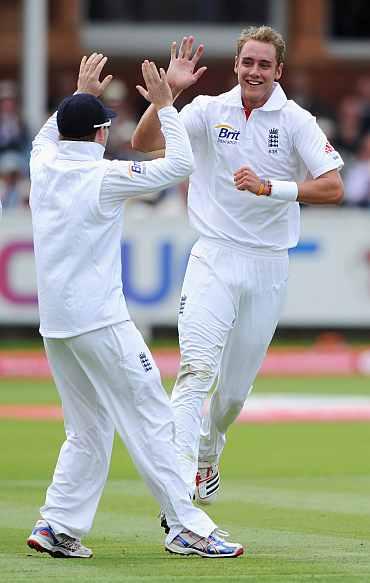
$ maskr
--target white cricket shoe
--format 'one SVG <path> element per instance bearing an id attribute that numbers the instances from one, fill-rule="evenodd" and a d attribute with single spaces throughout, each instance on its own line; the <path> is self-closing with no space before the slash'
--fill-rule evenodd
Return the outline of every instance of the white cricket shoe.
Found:
<path id="1" fill-rule="evenodd" d="M 244 549 L 241 544 L 228 542 L 222 538 L 217 530 L 213 531 L 208 537 L 202 537 L 188 530 L 184 529 L 171 543 L 165 545 L 166 550 L 171 553 L 183 555 L 198 555 L 202 557 L 215 558 L 231 558 L 239 556 L 244 553 Z"/>
<path id="2" fill-rule="evenodd" d="M 35 525 L 30 536 L 27 538 L 27 545 L 31 548 L 41 553 L 45 552 L 55 558 L 89 558 L 93 556 L 92 550 L 82 545 L 80 539 L 71 537 L 63 533 L 57 535 L 45 520 L 38 520 Z"/>
<path id="3" fill-rule="evenodd" d="M 218 494 L 220 487 L 220 478 L 219 467 L 218 463 L 212 464 L 205 462 L 199 462 L 196 477 L 196 484 L 194 498 L 197 503 L 204 504 L 210 504 L 214 502 Z"/>

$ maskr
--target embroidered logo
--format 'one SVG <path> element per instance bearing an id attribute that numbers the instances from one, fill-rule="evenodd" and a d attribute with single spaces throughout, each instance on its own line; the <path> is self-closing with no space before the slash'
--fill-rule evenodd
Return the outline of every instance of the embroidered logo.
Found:
<path id="1" fill-rule="evenodd" d="M 130 177 L 133 177 L 135 174 L 144 175 L 146 174 L 146 169 L 145 162 L 134 161 L 129 163 L 128 170 Z"/>
<path id="2" fill-rule="evenodd" d="M 181 296 L 180 301 L 179 311 L 179 315 L 182 315 L 184 312 L 185 305 L 187 297 L 188 296 L 185 295 Z"/>
<path id="3" fill-rule="evenodd" d="M 227 124 L 218 124 L 213 127 L 218 130 L 217 142 L 225 144 L 235 144 L 239 141 L 240 131 Z"/>
<path id="4" fill-rule="evenodd" d="M 327 153 L 327 154 L 331 153 L 335 151 L 334 147 L 331 145 L 329 141 L 327 141 L 325 145 L 325 153 Z"/>
<path id="5" fill-rule="evenodd" d="M 279 129 L 277 128 L 271 128 L 269 129 L 268 138 L 268 152 L 271 154 L 276 154 L 278 153 L 279 141 Z"/>
<path id="6" fill-rule="evenodd" d="M 146 372 L 150 372 L 148 371 L 152 370 L 152 365 L 146 354 L 144 352 L 140 352 L 142 353 L 139 353 L 139 358 L 142 365 L 145 371 Z"/>

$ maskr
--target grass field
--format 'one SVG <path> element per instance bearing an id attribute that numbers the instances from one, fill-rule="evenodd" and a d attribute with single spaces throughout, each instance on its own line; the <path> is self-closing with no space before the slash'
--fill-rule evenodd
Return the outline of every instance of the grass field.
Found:
<path id="1" fill-rule="evenodd" d="M 235 425 L 230 432 L 222 466 L 222 493 L 217 504 L 210 508 L 210 513 L 219 526 L 232 532 L 232 538 L 246 545 L 246 556 L 237 559 L 216 561 L 169 556 L 163 549 L 163 537 L 156 518 L 157 503 L 150 497 L 121 444 L 116 442 L 109 480 L 91 533 L 84 542 L 93 548 L 95 556 L 92 560 L 62 561 L 28 551 L 25 540 L 36 518 L 64 436 L 62 423 L 54 421 L 21 421 L 1 420 L 0 428 L 0 581 L 6 583 L 51 578 L 55 581 L 96 582 L 204 582 L 225 581 L 288 582 L 302 581 L 370 582 L 370 462 L 369 455 L 370 423 L 323 423 L 255 425 Z M 369 379 L 354 377 L 318 379 L 259 379 L 256 392 L 277 392 L 370 394 Z M 38 404 L 58 402 L 53 385 L 46 381 L 4 381 L 0 380 L 0 403 Z"/>

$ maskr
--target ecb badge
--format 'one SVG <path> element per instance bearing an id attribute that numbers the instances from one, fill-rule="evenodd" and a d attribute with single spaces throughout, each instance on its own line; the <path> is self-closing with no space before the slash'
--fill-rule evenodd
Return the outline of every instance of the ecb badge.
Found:
<path id="1" fill-rule="evenodd" d="M 268 152 L 271 154 L 276 154 L 278 153 L 279 141 L 279 129 L 277 128 L 271 128 L 269 129 L 268 138 Z"/>

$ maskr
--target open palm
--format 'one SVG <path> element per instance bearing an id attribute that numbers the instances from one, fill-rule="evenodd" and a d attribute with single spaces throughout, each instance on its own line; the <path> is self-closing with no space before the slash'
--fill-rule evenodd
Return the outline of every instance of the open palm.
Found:
<path id="1" fill-rule="evenodd" d="M 181 44 L 177 55 L 177 45 L 174 41 L 171 46 L 171 58 L 167 73 L 167 78 L 173 92 L 178 92 L 187 88 L 196 83 L 206 70 L 205 66 L 200 68 L 196 71 L 194 71 L 197 64 L 204 51 L 204 46 L 200 44 L 192 57 L 192 52 L 194 39 L 191 35 L 190 37 L 184 37 Z"/>
<path id="2" fill-rule="evenodd" d="M 101 95 L 112 80 L 113 79 L 112 75 L 107 75 L 101 82 L 99 78 L 107 59 L 102 53 L 92 53 L 89 57 L 83 56 L 81 61 L 77 85 L 77 93 L 89 93 L 97 97 Z"/>

